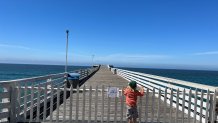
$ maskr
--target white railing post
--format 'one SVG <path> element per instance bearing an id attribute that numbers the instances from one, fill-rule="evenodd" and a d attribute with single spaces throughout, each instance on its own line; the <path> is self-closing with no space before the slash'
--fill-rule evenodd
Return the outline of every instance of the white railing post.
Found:
<path id="1" fill-rule="evenodd" d="M 148 120 L 148 111 L 149 97 L 149 89 L 148 87 L 146 93 L 146 97 L 145 110 L 145 122 L 149 121 Z"/>
<path id="2" fill-rule="evenodd" d="M 50 101 L 50 122 L 53 122 L 53 112 L 52 114 L 53 110 L 53 103 L 54 93 L 54 89 L 53 82 L 51 82 L 51 93 L 50 91 L 51 95 L 50 98 L 51 96 Z M 39 93 L 39 92 L 38 91 L 38 93 Z"/>
<path id="3" fill-rule="evenodd" d="M 123 121 L 123 115 L 124 105 L 124 100 L 125 102 L 124 97 L 123 91 L 124 87 L 122 87 L 121 96 L 121 115 L 120 122 L 122 123 Z"/>
<path id="4" fill-rule="evenodd" d="M 184 122 L 185 118 L 184 120 L 185 107 L 185 93 L 186 95 L 185 90 L 184 88 L 183 92 L 182 105 L 182 123 L 184 123 Z"/>
<path id="5" fill-rule="evenodd" d="M 20 120 L 20 116 L 21 108 L 20 110 L 21 100 L 21 86 L 22 85 L 18 84 L 17 97 L 17 109 L 18 107 L 17 112 L 17 119 L 18 123 Z"/>
<path id="6" fill-rule="evenodd" d="M 64 92 L 63 99 L 64 97 L 63 102 L 64 100 L 63 104 L 64 103 L 63 113 L 64 111 L 63 116 L 64 114 L 63 118 L 63 122 L 65 122 L 66 118 L 66 102 L 67 94 L 66 96 L 67 91 L 66 93 L 67 86 L 65 82 L 64 87 Z M 53 95 L 52 92 L 51 94 Z"/>
<path id="7" fill-rule="evenodd" d="M 92 96 L 92 86 L 90 86 L 89 95 L 89 110 L 88 123 L 92 122 L 91 121 L 91 112 L 92 114 L 91 110 Z"/>
<path id="8" fill-rule="evenodd" d="M 47 112 L 47 81 L 44 86 L 44 101 L 43 114 L 43 121 L 45 121 Z"/>
<path id="9" fill-rule="evenodd" d="M 40 84 L 38 84 L 38 88 L 37 91 L 38 89 L 37 96 L 37 109 L 36 122 L 39 122 L 40 116 L 40 99 L 41 89 Z"/>
<path id="10" fill-rule="evenodd" d="M 168 122 L 166 121 L 167 117 L 166 112 L 167 108 L 166 110 L 167 106 L 167 88 L 165 88 L 164 97 L 164 123 Z"/>
<path id="11" fill-rule="evenodd" d="M 175 123 L 178 123 L 178 119 L 179 105 L 179 97 L 180 91 L 181 90 L 177 89 L 176 98 L 176 112 Z"/>
<path id="12" fill-rule="evenodd" d="M 169 89 L 171 90 L 170 93 L 171 91 L 170 96 L 170 118 L 169 116 L 170 120 L 169 118 L 170 123 L 172 123 L 172 115 L 173 105 L 172 107 L 173 103 L 173 88 Z"/>
<path id="13" fill-rule="evenodd" d="M 152 104 L 150 105 L 152 105 L 151 109 L 152 107 L 151 111 L 152 115 L 151 113 L 151 121 L 152 123 L 154 119 L 154 115 L 155 111 L 154 113 L 155 103 L 155 88 L 153 88 L 152 91 Z"/>
<path id="14" fill-rule="evenodd" d="M 27 83 L 25 83 L 24 96 L 24 118 L 26 121 L 27 115 Z"/>
<path id="15" fill-rule="evenodd" d="M 104 119 L 104 85 L 102 85 L 102 104 L 101 117 L 101 123 L 103 123 Z"/>
<path id="16" fill-rule="evenodd" d="M 56 103 L 57 107 L 56 118 L 56 122 L 59 122 L 59 113 L 60 99 L 60 85 L 58 83 L 57 88 L 57 105 Z"/>
<path id="17" fill-rule="evenodd" d="M 95 93 L 95 122 L 97 122 L 97 118 L 98 106 L 98 86 L 96 86 Z"/>
<path id="18" fill-rule="evenodd" d="M 202 116 L 203 103 L 203 90 L 201 90 L 201 98 L 200 102 L 201 100 L 200 107 L 200 123 L 202 123 L 202 118 L 203 114 Z"/>
<path id="19" fill-rule="evenodd" d="M 210 90 L 207 90 L 207 94 L 206 105 L 206 109 L 205 122 L 206 123 L 208 122 L 208 118 L 209 116 L 208 117 L 209 112 L 209 108 L 210 98 L 209 100 L 210 96 L 209 97 L 210 93 Z"/>
<path id="20" fill-rule="evenodd" d="M 217 96 L 217 89 L 216 89 L 213 95 L 212 104 L 211 102 L 212 106 L 212 110 L 211 117 L 211 122 L 214 123 L 216 122 L 216 110 Z"/>
<path id="21" fill-rule="evenodd" d="M 86 88 L 84 84 L 83 89 L 83 100 L 82 105 L 83 103 L 82 110 L 82 122 L 84 123 L 85 117 L 85 107 L 86 97 L 85 98 L 86 91 L 85 90 Z"/>
<path id="22" fill-rule="evenodd" d="M 70 105 L 69 109 L 70 107 L 69 118 L 69 123 L 73 122 L 72 121 L 72 111 L 73 103 L 72 105 L 73 97 L 73 85 L 71 83 L 70 92 L 70 98 L 69 96 L 70 100 Z"/>
<path id="23" fill-rule="evenodd" d="M 196 123 L 196 119 L 197 111 L 197 98 L 198 90 L 196 88 L 195 92 L 195 96 L 194 100 L 195 98 L 194 105 L 194 123 Z"/>
<path id="24" fill-rule="evenodd" d="M 115 112 L 114 119 L 114 123 L 117 123 L 117 99 L 118 97 L 113 98 L 115 99 Z"/>
<path id="25" fill-rule="evenodd" d="M 30 112 L 30 122 L 34 121 L 33 120 L 33 108 L 34 94 L 34 84 L 32 82 L 31 89 L 31 99 Z"/>
<path id="26" fill-rule="evenodd" d="M 16 121 L 16 104 L 17 92 L 15 83 L 12 83 L 10 87 L 10 92 L 9 90 L 10 94 L 10 105 L 11 103 L 10 112 L 10 123 L 15 123 Z"/>
<path id="27" fill-rule="evenodd" d="M 112 99 L 108 96 L 107 95 L 108 99 L 108 104 L 107 108 L 108 106 L 107 114 L 108 112 L 107 117 L 107 123 L 111 122 L 110 121 L 110 99 Z"/>
<path id="28" fill-rule="evenodd" d="M 79 84 L 77 85 L 76 94 L 76 118 L 75 116 L 76 123 L 78 123 L 78 118 L 79 114 L 78 116 L 79 112 Z"/>
<path id="29" fill-rule="evenodd" d="M 142 97 L 140 95 L 139 100 L 139 123 L 141 123 L 142 111 Z"/>
<path id="30" fill-rule="evenodd" d="M 161 89 L 159 87 L 158 96 L 158 103 L 157 116 L 157 122 L 160 122 L 160 111 L 161 97 Z"/>
<path id="31" fill-rule="evenodd" d="M 192 101 L 191 103 L 192 94 L 192 90 L 190 88 L 189 92 L 189 96 L 188 109 L 188 122 L 190 123 L 190 115 L 191 109 L 191 105 Z"/>

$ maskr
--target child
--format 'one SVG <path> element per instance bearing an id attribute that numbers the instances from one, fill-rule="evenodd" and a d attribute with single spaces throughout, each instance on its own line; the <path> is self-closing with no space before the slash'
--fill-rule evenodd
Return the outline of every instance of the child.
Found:
<path id="1" fill-rule="evenodd" d="M 124 90 L 123 88 L 123 93 L 126 97 L 127 112 L 126 113 L 128 121 L 128 123 L 136 123 L 136 119 L 138 118 L 137 105 L 137 96 L 143 96 L 144 94 L 144 90 L 142 86 L 140 86 L 140 91 L 136 90 L 137 86 L 137 83 L 135 81 L 131 81 L 130 83 L 129 81 L 129 86 L 127 86 Z"/>

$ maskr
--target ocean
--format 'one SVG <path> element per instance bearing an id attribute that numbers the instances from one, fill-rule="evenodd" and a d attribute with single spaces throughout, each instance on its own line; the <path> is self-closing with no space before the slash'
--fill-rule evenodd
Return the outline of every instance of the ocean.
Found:
<path id="1" fill-rule="evenodd" d="M 218 86 L 218 71 L 199 70 L 187 70 L 169 69 L 159 69 L 141 68 L 122 68 L 120 69 L 124 69 L 138 72 L 150 74 L 166 77 L 182 80 L 196 83 L 208 85 L 214 86 Z"/>
<path id="2" fill-rule="evenodd" d="M 121 68 L 124 69 L 139 72 L 161 76 L 168 77 L 176 79 L 188 81 L 202 84 L 214 86 L 218 86 L 218 71 L 214 71 L 196 70 L 187 70 L 167 69 L 157 69 L 139 68 Z M 50 74 L 60 73 L 65 71 L 64 70 L 65 66 L 57 65 L 38 65 L 20 64 L 0 64 L 0 81 L 11 80 L 25 78 L 40 76 Z M 79 69 L 84 69 L 89 67 L 91 66 L 68 66 L 68 71 L 71 71 Z"/>
<path id="3" fill-rule="evenodd" d="M 21 64 L 0 64 L 0 81 L 2 81 L 18 79 L 26 78 L 40 76 L 51 74 L 61 73 L 65 71 L 65 66 L 59 65 L 39 65 Z M 73 71 L 75 70 L 88 68 L 90 66 L 68 66 L 68 71 Z"/>

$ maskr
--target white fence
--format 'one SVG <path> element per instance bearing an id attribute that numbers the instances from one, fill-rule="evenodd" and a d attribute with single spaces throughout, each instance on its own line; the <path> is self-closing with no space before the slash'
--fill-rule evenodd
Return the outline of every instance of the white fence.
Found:
<path id="1" fill-rule="evenodd" d="M 1 81 L 0 84 L 0 122 L 9 122 L 13 123 L 22 119 L 30 118 L 30 119 L 35 117 L 39 115 L 44 118 L 48 116 L 45 116 L 48 114 L 46 109 L 53 111 L 53 107 L 52 105 L 50 109 L 50 101 L 57 101 L 60 97 L 62 94 L 61 92 L 59 97 L 57 94 L 57 87 L 62 88 L 64 87 L 66 82 L 65 83 L 66 76 L 65 78 L 65 73 L 62 73 L 58 74 L 54 74 L 43 76 L 30 78 L 22 79 L 7 81 Z M 73 71 L 74 72 L 80 73 L 80 78 L 78 79 L 82 80 L 97 70 L 99 68 L 92 68 L 88 69 L 84 69 Z M 54 87 L 54 90 L 50 89 Z M 56 104 L 53 105 L 56 106 Z"/>
<path id="2" fill-rule="evenodd" d="M 32 107 L 35 105 L 37 108 L 30 108 L 30 115 L 27 117 L 22 117 L 17 121 L 26 122 L 77 122 L 75 123 L 84 122 L 92 123 L 101 122 L 116 122 L 126 122 L 126 113 L 125 99 L 122 93 L 122 87 L 115 88 L 115 90 L 118 90 L 114 97 L 109 97 L 108 93 L 109 87 L 98 87 L 92 88 L 92 86 L 74 89 L 71 87 L 69 90 L 65 85 L 62 89 L 59 85 L 56 89 L 52 86 L 50 87 L 44 88 L 44 86 L 38 86 L 38 88 L 31 87 L 31 100 L 33 99 L 33 93 L 37 93 L 38 96 L 41 92 L 46 93 L 53 93 L 52 95 L 58 97 L 55 101 L 53 98 L 46 98 L 48 103 L 45 104 L 53 106 L 49 109 L 45 106 L 42 110 L 40 107 L 39 96 L 37 102 L 32 101 L 31 106 Z M 145 94 L 143 97 L 138 99 L 138 108 L 139 116 L 138 121 L 141 123 L 156 123 L 160 122 L 171 123 L 197 123 L 201 122 L 205 123 L 210 121 L 205 121 L 205 118 L 203 118 L 203 112 L 199 114 L 201 116 L 202 121 L 198 121 L 189 115 L 185 115 L 186 109 L 190 114 L 193 110 L 188 111 L 189 106 L 191 109 L 191 102 L 188 102 L 188 105 L 184 104 L 187 102 L 185 101 L 186 91 L 184 90 L 180 91 L 166 88 L 162 91 L 160 88 L 157 92 L 155 88 L 152 89 L 145 87 Z M 211 98 L 213 95 L 208 92 L 205 96 L 209 99 L 205 102 L 209 107 L 205 110 L 209 112 Z M 189 92 L 188 98 L 191 100 L 192 96 L 197 97 L 196 93 L 193 94 Z M 175 95 L 178 97 L 182 97 L 182 99 L 176 98 L 177 103 L 173 99 Z M 195 99 L 194 108 L 197 109 L 196 100 Z M 203 99 L 199 102 L 203 105 Z M 34 115 L 34 111 L 37 112 L 35 117 Z M 70 95 L 67 98 L 67 92 Z M 177 108 L 173 108 L 174 105 Z M 54 112 L 52 108 L 55 108 Z M 63 102 L 61 101 L 63 98 Z M 182 102 L 179 101 L 182 100 Z M 197 118 L 197 112 L 196 115 Z"/>
<path id="3" fill-rule="evenodd" d="M 145 87 L 149 88 L 151 90 L 156 89 L 153 91 L 161 91 L 162 94 L 165 90 L 168 93 L 160 98 L 165 101 L 172 106 L 188 115 L 188 118 L 193 117 L 195 123 L 197 119 L 200 122 L 206 123 L 211 122 L 215 122 L 217 118 L 217 114 L 216 109 L 217 105 L 217 87 L 209 86 L 190 82 L 173 79 L 165 77 L 136 72 L 120 69 L 114 68 L 110 68 L 112 72 L 116 73 L 120 76 L 128 80 L 128 81 L 133 80 L 142 85 Z M 183 94 L 178 94 L 178 93 L 182 93 Z"/>

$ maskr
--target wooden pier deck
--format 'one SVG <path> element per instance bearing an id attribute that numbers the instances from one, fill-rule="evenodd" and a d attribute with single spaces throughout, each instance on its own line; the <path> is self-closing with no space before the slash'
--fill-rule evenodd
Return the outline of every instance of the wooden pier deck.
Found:
<path id="1" fill-rule="evenodd" d="M 70 105 L 70 97 L 66 101 L 66 109 L 64 109 L 64 104 L 60 105 L 59 110 L 59 116 L 57 113 L 57 109 L 52 113 L 53 121 L 51 122 L 55 122 L 58 116 L 58 122 L 63 122 L 63 120 L 67 122 L 71 119 L 71 115 L 73 121 L 82 122 L 82 118 L 87 123 L 89 119 L 92 122 L 99 122 L 103 119 L 104 122 L 110 121 L 111 122 L 126 122 L 126 111 L 125 102 L 123 107 L 123 104 L 121 91 L 119 98 L 108 98 L 105 92 L 102 99 L 102 91 L 97 91 L 97 96 L 95 95 L 96 93 L 94 92 L 91 93 L 91 101 L 90 100 L 90 91 L 87 91 L 83 96 L 83 93 L 78 93 L 78 98 L 76 93 L 73 94 L 72 103 L 72 116 L 70 110 L 71 106 Z M 187 119 L 188 115 L 184 114 L 184 119 L 182 118 L 183 112 L 179 111 L 177 119 L 175 119 L 176 115 L 176 109 L 172 108 L 171 110 L 172 116 L 170 119 L 170 105 L 165 106 L 163 101 L 161 99 L 160 104 L 159 121 L 157 121 L 158 111 L 158 98 L 155 97 L 152 102 L 152 93 L 151 91 L 146 101 L 146 96 L 144 96 L 140 99 L 142 104 L 138 104 L 139 111 L 140 115 L 138 121 L 139 120 L 143 123 L 147 120 L 147 121 L 152 122 L 150 121 L 157 122 L 167 122 L 172 123 L 176 120 L 180 123 L 184 122 L 188 123 Z M 85 82 L 86 83 L 79 88 L 84 89 L 84 85 L 88 90 L 91 85 L 94 90 L 97 85 L 100 90 L 104 84 L 105 90 L 108 86 L 113 87 L 117 87 L 121 90 L 123 86 L 127 86 L 128 81 L 117 75 L 112 73 L 106 66 L 101 66 L 98 72 L 97 72 L 90 78 Z M 49 115 L 46 120 L 49 121 L 50 117 Z M 66 110 L 66 114 L 64 117 L 64 110 Z M 148 100 L 147 104 L 147 108 L 145 105 Z M 138 103 L 140 100 L 138 97 Z M 102 115 L 102 111 L 105 113 Z M 190 120 L 193 122 L 193 119 Z M 85 94 L 85 99 L 84 97 Z"/>

